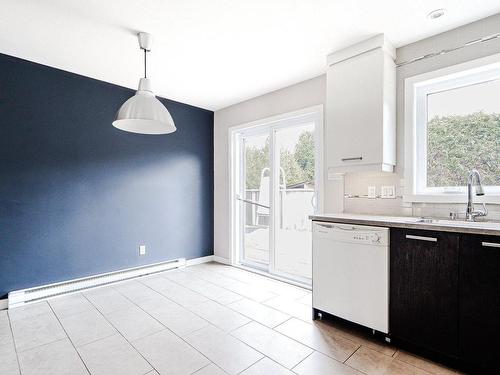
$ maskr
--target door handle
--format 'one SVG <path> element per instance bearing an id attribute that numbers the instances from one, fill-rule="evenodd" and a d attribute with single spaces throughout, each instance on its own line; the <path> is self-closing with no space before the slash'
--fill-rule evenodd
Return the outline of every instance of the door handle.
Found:
<path id="1" fill-rule="evenodd" d="M 236 198 L 238 200 L 247 203 L 255 205 L 261 207 L 265 208 L 270 209 L 270 206 L 264 205 L 254 201 L 242 198 L 241 197 L 237 195 Z"/>
<path id="2" fill-rule="evenodd" d="M 482 242 L 482 246 L 485 247 L 500 248 L 500 243 L 484 242 Z"/>
<path id="3" fill-rule="evenodd" d="M 342 158 L 341 161 L 350 161 L 361 160 L 363 159 L 362 156 L 358 156 L 360 157 L 352 157 L 346 158 Z"/>
<path id="4" fill-rule="evenodd" d="M 420 240 L 423 241 L 433 242 L 437 242 L 437 238 L 431 237 L 420 236 L 412 235 L 406 235 L 406 239 Z"/>

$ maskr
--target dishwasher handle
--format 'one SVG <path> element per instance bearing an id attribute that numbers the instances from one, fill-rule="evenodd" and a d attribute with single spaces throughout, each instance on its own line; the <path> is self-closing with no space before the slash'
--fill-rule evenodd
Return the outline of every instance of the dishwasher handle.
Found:
<path id="1" fill-rule="evenodd" d="M 347 231 L 353 231 L 357 229 L 353 226 L 349 225 L 345 226 L 346 227 L 336 224 L 332 224 L 316 223 L 316 225 L 324 228 L 331 229 L 337 229 Z"/>

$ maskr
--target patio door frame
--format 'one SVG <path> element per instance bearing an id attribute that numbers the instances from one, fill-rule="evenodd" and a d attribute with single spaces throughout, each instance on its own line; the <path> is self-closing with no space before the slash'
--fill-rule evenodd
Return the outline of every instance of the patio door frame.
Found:
<path id="1" fill-rule="evenodd" d="M 279 190 L 277 186 L 279 182 L 279 156 L 275 146 L 276 131 L 293 126 L 299 126 L 306 121 L 311 121 L 315 123 L 314 131 L 315 151 L 315 184 L 316 204 L 315 211 L 322 212 L 324 201 L 323 193 L 324 189 L 323 150 L 323 105 L 317 105 L 240 125 L 229 128 L 228 132 L 229 140 L 229 179 L 230 185 L 229 194 L 230 210 L 229 235 L 231 254 L 230 261 L 232 265 L 251 269 L 258 272 L 262 272 L 272 277 L 293 282 L 302 285 L 308 285 L 310 280 L 275 270 L 275 225 L 278 213 L 275 204 L 279 198 Z M 244 221 L 245 210 L 242 208 L 242 204 L 235 198 L 245 185 L 245 172 L 244 163 L 245 157 L 241 152 L 242 143 L 244 135 L 262 134 L 267 131 L 269 135 L 270 161 L 270 167 L 271 173 L 270 177 L 269 252 L 269 265 L 264 266 L 257 262 L 248 261 L 242 262 L 241 253 L 244 246 L 244 239 L 242 235 L 240 226 Z"/>

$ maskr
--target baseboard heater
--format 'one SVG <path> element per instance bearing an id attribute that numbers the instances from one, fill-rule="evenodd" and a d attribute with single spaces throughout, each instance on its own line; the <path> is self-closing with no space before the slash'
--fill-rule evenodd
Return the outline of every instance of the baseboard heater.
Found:
<path id="1" fill-rule="evenodd" d="M 184 267 L 186 263 L 185 257 L 180 259 L 127 269 L 71 280 L 32 288 L 9 292 L 8 295 L 8 308 L 14 308 L 32 302 L 38 301 L 43 299 L 76 292 L 125 280 L 140 276 L 156 273 L 175 268 Z"/>

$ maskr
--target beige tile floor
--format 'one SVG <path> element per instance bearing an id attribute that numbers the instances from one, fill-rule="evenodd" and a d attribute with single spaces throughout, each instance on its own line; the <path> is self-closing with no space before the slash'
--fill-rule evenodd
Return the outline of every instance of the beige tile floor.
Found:
<path id="1" fill-rule="evenodd" d="M 258 375 L 387 374 L 454 374 L 454 371 L 384 344 L 354 330 L 327 322 L 312 322 L 311 317 L 311 296 L 309 291 L 236 268 L 213 263 L 209 263 L 154 275 L 0 312 L 0 374 L 58 374 L 126 375 L 183 374 L 209 375 L 230 374 Z"/>

